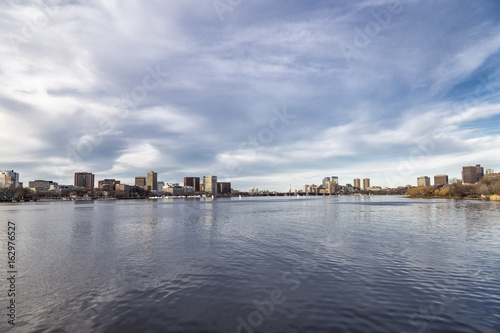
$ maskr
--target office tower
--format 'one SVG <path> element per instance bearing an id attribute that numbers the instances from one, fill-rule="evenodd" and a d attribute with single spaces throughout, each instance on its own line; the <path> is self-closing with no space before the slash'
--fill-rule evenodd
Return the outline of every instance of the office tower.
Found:
<path id="1" fill-rule="evenodd" d="M 337 176 L 332 176 L 331 179 L 332 183 L 333 181 L 335 185 L 338 185 L 339 184 L 339 180 Z"/>
<path id="2" fill-rule="evenodd" d="M 217 193 L 226 194 L 230 194 L 231 192 L 231 183 L 229 182 L 217 182 Z"/>
<path id="3" fill-rule="evenodd" d="M 143 187 L 143 189 L 146 185 L 146 177 L 135 177 L 135 186 Z"/>
<path id="4" fill-rule="evenodd" d="M 151 171 L 147 173 L 147 185 L 149 189 L 154 191 L 158 190 L 157 185 L 157 173 Z"/>
<path id="5" fill-rule="evenodd" d="M 434 177 L 434 185 L 436 186 L 443 185 L 447 185 L 448 183 L 448 176 L 446 175 L 437 175 L 435 176 Z"/>
<path id="6" fill-rule="evenodd" d="M 331 178 L 329 177 L 324 177 L 322 181 L 322 184 L 323 188 L 326 188 L 326 182 L 331 181 Z"/>
<path id="7" fill-rule="evenodd" d="M 212 194 L 216 194 L 217 192 L 217 176 L 204 176 L 203 181 L 203 185 L 204 191 Z"/>
<path id="8" fill-rule="evenodd" d="M 475 167 L 473 166 L 464 166 L 463 168 L 462 175 L 462 179 L 463 183 L 468 184 L 474 184 L 478 182 L 484 175 L 484 171 L 483 167 L 481 167 L 479 163 Z"/>
<path id="9" fill-rule="evenodd" d="M 95 175 L 91 173 L 85 172 L 78 172 L 74 174 L 74 186 L 83 187 L 87 188 L 88 189 L 93 189 L 94 187 L 95 179 Z"/>
<path id="10" fill-rule="evenodd" d="M 363 190 L 368 190 L 370 187 L 370 179 L 368 178 L 364 178 L 363 181 Z"/>
<path id="11" fill-rule="evenodd" d="M 165 186 L 165 182 L 163 181 L 157 181 L 157 186 L 158 190 L 163 190 L 161 189 Z"/>
<path id="12" fill-rule="evenodd" d="M 196 191 L 200 191 L 200 178 L 198 177 L 184 177 L 184 185 L 185 187 L 188 186 L 193 188 L 195 192 Z"/>
<path id="13" fill-rule="evenodd" d="M 426 176 L 422 176 L 417 178 L 417 186 L 430 186 L 430 177 Z"/>
<path id="14" fill-rule="evenodd" d="M 13 171 L 15 170 L 0 170 L 0 188 L 4 187 L 9 188 L 15 188 L 19 186 L 19 174 L 15 172 Z"/>
<path id="15" fill-rule="evenodd" d="M 355 178 L 353 181 L 354 187 L 361 188 L 361 183 L 359 178 Z"/>
<path id="16" fill-rule="evenodd" d="M 486 174 L 494 174 L 494 170 L 492 169 L 487 169 L 486 172 Z"/>
<path id="17" fill-rule="evenodd" d="M 336 188 L 337 184 L 333 181 L 327 181 L 326 184 L 326 188 L 325 186 L 326 193 L 331 194 L 336 192 Z"/>
<path id="18" fill-rule="evenodd" d="M 302 187 L 302 192 L 304 193 L 308 193 L 309 191 L 309 185 L 305 184 L 303 184 Z"/>

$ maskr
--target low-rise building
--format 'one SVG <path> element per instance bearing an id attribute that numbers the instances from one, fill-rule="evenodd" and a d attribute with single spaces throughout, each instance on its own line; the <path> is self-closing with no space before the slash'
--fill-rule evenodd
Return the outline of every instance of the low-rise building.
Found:
<path id="1" fill-rule="evenodd" d="M 56 186 L 59 184 L 58 183 L 53 181 L 39 180 L 35 180 L 33 181 L 29 181 L 29 188 L 34 192 L 45 192 L 50 190 L 51 188 L 51 184 L 52 186 Z"/>

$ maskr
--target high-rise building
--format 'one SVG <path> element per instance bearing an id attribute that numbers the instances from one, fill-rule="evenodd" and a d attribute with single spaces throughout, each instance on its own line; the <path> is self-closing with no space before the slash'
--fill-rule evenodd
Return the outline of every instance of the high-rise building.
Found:
<path id="1" fill-rule="evenodd" d="M 436 186 L 443 185 L 447 185 L 449 180 L 447 175 L 438 175 L 434 176 L 434 185 Z"/>
<path id="2" fill-rule="evenodd" d="M 74 174 L 74 186 L 83 187 L 87 188 L 88 189 L 92 189 L 94 188 L 95 180 L 95 175 L 91 173 L 85 172 L 78 172 Z"/>
<path id="3" fill-rule="evenodd" d="M 462 175 L 462 179 L 463 183 L 468 184 L 474 184 L 478 182 L 484 175 L 484 171 L 483 167 L 481 167 L 479 163 L 475 167 L 473 166 L 464 166 L 463 168 Z"/>
<path id="4" fill-rule="evenodd" d="M 370 179 L 368 178 L 364 178 L 363 181 L 363 190 L 368 190 L 370 187 Z"/>
<path id="5" fill-rule="evenodd" d="M 146 177 L 135 177 L 135 186 L 142 187 L 144 188 L 146 185 Z"/>
<path id="6" fill-rule="evenodd" d="M 332 180 L 333 181 L 330 181 L 326 182 L 325 192 L 329 194 L 331 194 L 335 193 L 338 185 Z"/>
<path id="7" fill-rule="evenodd" d="M 417 178 L 417 186 L 430 186 L 430 177 L 426 176 L 422 176 Z"/>
<path id="8" fill-rule="evenodd" d="M 308 193 L 309 191 L 309 185 L 305 184 L 303 184 L 302 187 L 302 192 L 304 193 Z"/>
<path id="9" fill-rule="evenodd" d="M 331 178 L 329 177 L 324 177 L 322 181 L 322 184 L 323 188 L 326 188 L 326 182 L 331 181 Z"/>
<path id="10" fill-rule="evenodd" d="M 487 169 L 486 172 L 486 174 L 494 174 L 494 170 L 492 169 Z"/>
<path id="11" fill-rule="evenodd" d="M 361 188 L 361 183 L 359 178 L 355 178 L 354 180 L 353 178 L 353 183 L 354 185 L 353 184 L 354 187 Z"/>
<path id="12" fill-rule="evenodd" d="M 230 194 L 231 192 L 231 183 L 229 182 L 217 182 L 217 193 L 226 194 Z"/>
<path id="13" fill-rule="evenodd" d="M 332 176 L 331 179 L 332 183 L 333 181 L 335 185 L 338 185 L 339 183 L 339 178 L 336 176 Z"/>
<path id="14" fill-rule="evenodd" d="M 157 181 L 157 186 L 158 190 L 162 190 L 163 186 L 164 188 L 165 182 L 163 181 Z"/>
<path id="15" fill-rule="evenodd" d="M 0 170 L 0 188 L 4 187 L 7 188 L 15 188 L 19 186 L 19 174 L 15 172 L 13 171 L 15 170 Z"/>
<path id="16" fill-rule="evenodd" d="M 204 191 L 212 194 L 216 194 L 217 192 L 217 176 L 204 176 L 203 181 L 203 187 Z"/>
<path id="17" fill-rule="evenodd" d="M 157 174 L 158 173 L 151 171 L 147 173 L 147 185 L 149 189 L 154 191 L 158 190 L 157 183 Z"/>
<path id="18" fill-rule="evenodd" d="M 198 177 L 184 177 L 184 185 L 185 187 L 188 186 L 193 188 L 195 192 L 200 190 L 200 178 Z"/>

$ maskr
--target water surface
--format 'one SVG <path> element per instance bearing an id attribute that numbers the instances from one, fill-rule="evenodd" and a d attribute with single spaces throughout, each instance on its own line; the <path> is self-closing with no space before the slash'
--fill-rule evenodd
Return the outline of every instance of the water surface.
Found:
<path id="1" fill-rule="evenodd" d="M 189 200 L 62 202 L 0 204 L 2 267 L 6 267 L 7 220 L 17 224 L 17 323 L 14 330 L 4 314 L 0 323 L 0 331 L 40 332 L 500 332 L 500 203 L 472 201 L 420 200 L 397 197 L 341 197 L 324 198 L 238 198 L 209 201 Z M 0 305 L 5 310 L 7 302 L 7 283 L 1 283 Z M 2 281 L 6 281 L 6 269 L 1 270 Z"/>

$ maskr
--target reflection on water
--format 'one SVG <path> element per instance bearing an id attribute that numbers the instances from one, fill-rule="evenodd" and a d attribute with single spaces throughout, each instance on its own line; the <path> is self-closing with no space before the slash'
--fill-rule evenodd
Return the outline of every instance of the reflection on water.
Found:
<path id="1" fill-rule="evenodd" d="M 390 196 L 384 197 L 277 198 L 249 198 L 206 201 L 198 200 L 113 201 L 0 204 L 0 216 L 18 225 L 18 322 L 16 329 L 24 332 L 138 332 L 444 332 L 498 332 L 500 328 L 500 203 L 445 200 L 416 200 Z M 6 230 L 1 231 L 2 250 L 6 253 Z M 10 327 L 3 320 L 0 331 L 10 331 Z M 0 293 L 1 304 L 6 304 L 6 293 Z"/>

